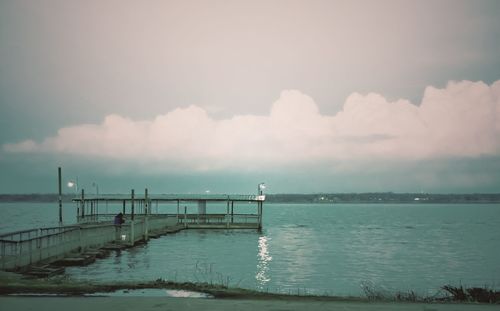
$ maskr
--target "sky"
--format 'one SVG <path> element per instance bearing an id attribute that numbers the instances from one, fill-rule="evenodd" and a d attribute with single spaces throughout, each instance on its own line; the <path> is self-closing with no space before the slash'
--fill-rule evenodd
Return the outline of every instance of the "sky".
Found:
<path id="1" fill-rule="evenodd" d="M 14 1 L 0 0 L 0 193 L 55 193 L 57 189 L 57 167 L 62 166 L 64 182 L 78 179 L 79 187 L 92 193 L 97 183 L 101 193 L 123 193 L 148 187 L 150 193 L 254 193 L 259 182 L 266 182 L 268 193 L 366 192 L 499 193 L 500 185 L 500 1 L 292 1 Z M 64 187 L 66 194 L 75 190 Z"/>

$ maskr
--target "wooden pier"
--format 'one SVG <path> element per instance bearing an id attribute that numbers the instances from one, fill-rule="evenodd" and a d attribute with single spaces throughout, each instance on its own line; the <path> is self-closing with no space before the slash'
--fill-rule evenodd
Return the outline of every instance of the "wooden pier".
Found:
<path id="1" fill-rule="evenodd" d="M 143 195 L 138 195 L 132 190 L 130 195 L 112 195 L 88 196 L 82 191 L 80 197 L 73 199 L 78 205 L 78 222 L 95 222 L 115 215 L 110 215 L 99 213 L 99 206 L 111 204 L 121 204 L 122 212 L 128 219 L 133 220 L 138 216 L 152 215 L 161 216 L 175 216 L 177 224 L 182 224 L 187 229 L 211 228 L 226 229 L 262 229 L 262 207 L 265 200 L 265 195 L 221 195 L 217 194 L 191 195 L 166 194 L 162 195 L 148 195 L 147 188 Z M 167 214 L 159 214 L 154 212 L 159 206 L 167 203 L 176 204 L 176 212 Z M 207 207 L 214 203 L 225 204 L 225 213 L 210 213 Z M 187 207 L 184 203 L 196 203 L 195 212 L 193 206 Z"/>
<path id="2" fill-rule="evenodd" d="M 133 189 L 129 195 L 113 195 L 85 196 L 84 189 L 79 196 L 72 200 L 76 203 L 77 213 L 77 221 L 76 225 L 26 230 L 0 235 L 0 270 L 19 270 L 31 265 L 51 263 L 66 257 L 75 258 L 75 253 L 82 254 L 86 251 L 104 248 L 111 249 L 118 249 L 132 246 L 141 241 L 148 241 L 150 237 L 157 237 L 164 234 L 186 229 L 252 229 L 261 230 L 263 205 L 265 198 L 261 191 L 256 195 L 180 195 L 176 194 L 162 195 L 149 195 L 146 188 L 144 194 L 136 195 Z M 114 214 L 102 213 L 104 205 L 118 205 L 125 218 L 125 223 L 121 225 L 114 225 Z M 176 208 L 174 213 L 158 213 L 159 207 L 163 204 L 173 204 Z M 218 213 L 210 213 L 211 205 L 218 205 Z M 222 204 L 225 208 L 224 213 L 220 212 Z"/>

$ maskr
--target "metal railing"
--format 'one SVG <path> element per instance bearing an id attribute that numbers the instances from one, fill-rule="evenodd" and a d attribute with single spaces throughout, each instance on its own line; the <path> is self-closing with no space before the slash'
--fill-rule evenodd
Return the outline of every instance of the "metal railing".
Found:
<path id="1" fill-rule="evenodd" d="M 22 241 L 27 240 L 33 238 L 41 237 L 62 232 L 70 229 L 76 227 L 73 225 L 69 225 L 71 226 L 66 226 L 52 227 L 24 230 L 6 233 L 0 235 L 0 241 Z"/>
<path id="2" fill-rule="evenodd" d="M 105 221 L 106 217 L 101 218 L 101 222 L 83 223 L 78 225 L 33 229 L 13 232 L 0 235 L 0 269 L 11 269 L 36 263 L 44 259 L 61 257 L 70 252 L 91 247 L 101 247 L 110 242 L 117 240 L 127 244 L 133 244 L 139 240 L 148 238 L 148 234 L 150 230 L 160 230 L 175 225 L 177 221 L 175 216 L 166 216 L 144 217 L 139 217 L 133 221 L 129 221 L 121 226 L 116 226 L 110 221 Z M 123 234 L 127 237 L 124 241 L 120 241 Z"/>
<path id="3" fill-rule="evenodd" d="M 71 251 L 75 242 L 80 237 L 76 233 L 81 229 L 77 226 L 63 226 L 61 227 L 42 228 L 36 229 L 19 231 L 0 235 L 0 264 L 2 269 L 7 269 L 22 266 L 48 258 L 60 252 Z"/>
<path id="4" fill-rule="evenodd" d="M 193 214 L 178 214 L 178 220 L 180 224 L 259 224 L 259 216 L 255 214 Z"/>
<path id="5" fill-rule="evenodd" d="M 101 247 L 107 243 L 118 240 L 126 243 L 133 244 L 140 239 L 148 239 L 149 232 L 162 230 L 177 224 L 184 224 L 188 229 L 190 224 L 195 228 L 206 225 L 218 228 L 224 225 L 228 228 L 240 226 L 247 228 L 252 228 L 259 226 L 260 216 L 253 214 L 169 214 L 141 215 L 135 215 L 134 222 L 130 220 L 129 215 L 125 215 L 126 222 L 120 226 L 113 225 L 114 214 L 101 214 L 85 218 L 77 225 L 42 228 L 12 232 L 0 235 L 0 269 L 11 269 L 32 264 L 45 259 L 59 257 L 75 250 L 91 247 Z"/>

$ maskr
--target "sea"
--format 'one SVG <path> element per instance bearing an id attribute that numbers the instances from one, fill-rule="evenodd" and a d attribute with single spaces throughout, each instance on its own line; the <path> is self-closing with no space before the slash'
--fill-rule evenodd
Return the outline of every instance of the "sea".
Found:
<path id="1" fill-rule="evenodd" d="M 278 293 L 306 295 L 362 296 L 370 292 L 384 293 L 411 292 L 423 296 L 440 295 L 443 285 L 500 288 L 500 204 L 282 204 L 264 203 L 263 230 L 186 230 L 151 240 L 146 244 L 117 252 L 86 267 L 66 268 L 66 276 L 78 280 L 89 280 L 101 282 L 120 281 L 151 281 L 159 279 L 180 282 L 201 282 Z M 54 203 L 0 203 L 0 233 L 32 228 L 58 226 L 58 206 Z M 63 214 L 65 225 L 76 221 L 76 208 L 73 204 L 64 203 Z M 173 206 L 153 206 L 153 212 L 174 212 Z M 118 211 L 120 206 L 100 206 L 100 211 L 111 213 Z M 208 212 L 225 211 L 225 206 L 208 205 Z M 238 209 L 256 209 L 254 205 L 240 205 Z"/>

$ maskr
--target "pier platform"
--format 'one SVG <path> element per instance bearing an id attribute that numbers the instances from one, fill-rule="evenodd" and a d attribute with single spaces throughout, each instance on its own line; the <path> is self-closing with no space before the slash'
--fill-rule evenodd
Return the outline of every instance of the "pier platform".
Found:
<path id="1" fill-rule="evenodd" d="M 262 207 L 265 200 L 265 195 L 148 195 L 147 188 L 143 195 L 135 195 L 133 190 L 130 195 L 115 195 L 85 196 L 83 189 L 81 195 L 73 200 L 76 204 L 77 212 L 77 221 L 75 225 L 25 230 L 0 235 L 0 270 L 21 270 L 29 266 L 52 263 L 57 261 L 62 262 L 77 261 L 74 254 L 113 246 L 117 248 L 130 247 L 140 242 L 146 242 L 151 238 L 156 238 L 162 235 L 188 229 L 251 229 L 260 230 L 262 226 Z M 126 223 L 119 225 L 114 224 L 115 214 L 99 213 L 99 206 L 110 204 L 119 204 Z M 176 212 L 167 214 L 155 213 L 153 207 L 167 203 L 176 205 Z M 224 204 L 225 208 L 225 213 L 210 213 L 206 206 L 212 203 Z M 180 205 L 185 203 L 190 203 L 190 208 Z M 238 206 L 234 203 L 245 203 Z"/>

